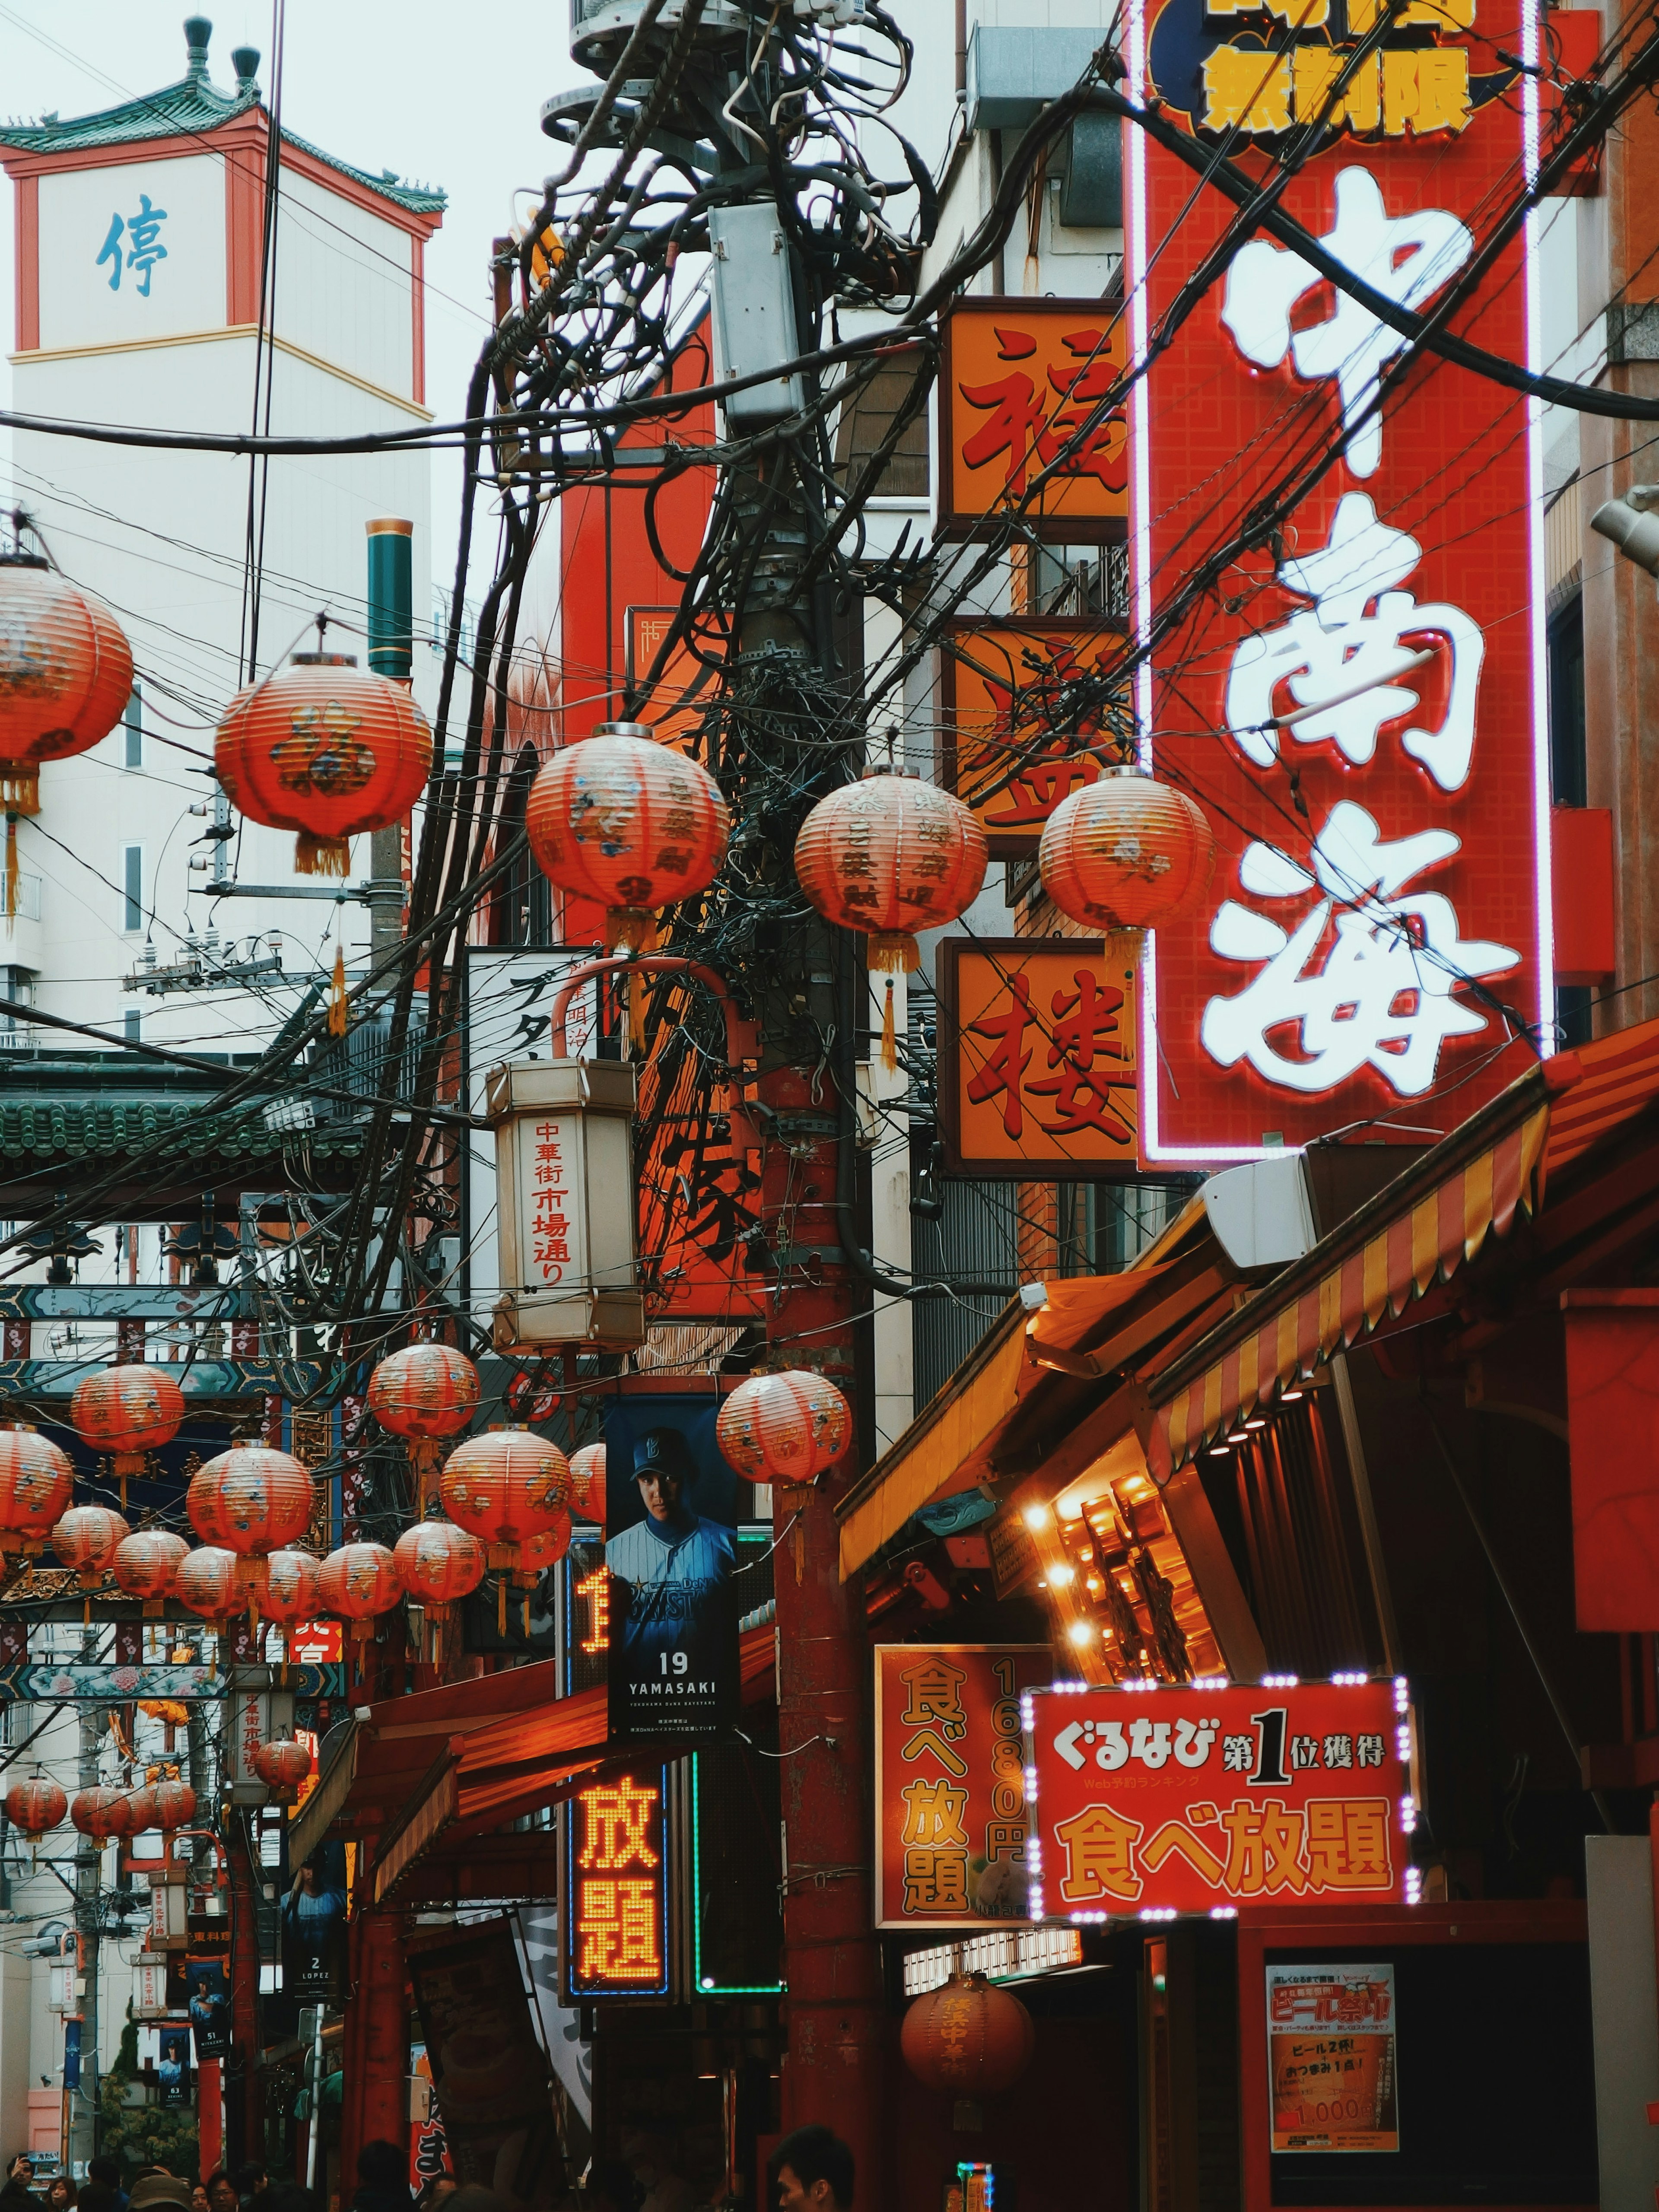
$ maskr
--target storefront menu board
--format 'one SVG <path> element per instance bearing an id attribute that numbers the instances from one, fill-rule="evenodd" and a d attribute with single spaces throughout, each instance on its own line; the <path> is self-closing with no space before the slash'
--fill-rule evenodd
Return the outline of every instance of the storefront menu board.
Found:
<path id="1" fill-rule="evenodd" d="M 1264 1683 L 1099 1687 L 1067 1684 L 1026 1692 L 1022 1708 L 1031 1766 L 1030 1917 L 1091 1921 L 1148 1913 L 1230 1915 L 1254 1905 L 1415 1899 L 1409 1840 L 1415 1826 L 1408 1693 L 1403 1679 L 1304 1683 L 1270 1679 Z"/>
<path id="2" fill-rule="evenodd" d="M 1272 2104 L 1272 2148 L 1274 2152 L 1398 2151 L 1400 2144 L 1397 2084 L 1396 2021 L 1394 1969 L 1391 1963 L 1318 1965 L 1270 1963 L 1266 1967 L 1267 2039 Z"/>

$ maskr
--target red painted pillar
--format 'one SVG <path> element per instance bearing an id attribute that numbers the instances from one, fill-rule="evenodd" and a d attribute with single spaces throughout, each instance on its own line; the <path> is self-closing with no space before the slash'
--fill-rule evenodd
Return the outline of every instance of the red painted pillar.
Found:
<path id="1" fill-rule="evenodd" d="M 782 1796 L 787 1855 L 785 1925 L 787 2049 L 782 2075 L 783 2127 L 824 2123 L 848 2142 L 855 2159 L 859 2212 L 877 2212 L 881 2201 L 884 2030 L 880 1961 L 871 1917 L 867 1639 L 860 1583 L 842 1583 L 834 1500 L 860 1471 L 854 1449 L 815 1487 L 778 1487 L 774 1498 Z M 763 1204 L 769 1237 L 793 1252 L 839 1252 L 844 1241 L 836 1210 L 837 1139 L 826 1127 L 825 1098 L 800 1072 L 785 1069 L 763 1079 L 761 1094 L 778 1120 L 767 1157 Z M 776 1364 L 818 1366 L 851 1395 L 854 1364 L 852 1284 L 846 1266 L 822 1265 L 822 1282 L 808 1283 L 786 1256 L 780 1264 L 787 1288 L 768 1322 L 771 1355 Z"/>
<path id="2" fill-rule="evenodd" d="M 357 2153 L 370 2141 L 385 2140 L 406 2148 L 408 2131 L 408 2016 L 402 1943 L 402 1915 L 394 1911 L 361 1911 L 350 1924 L 350 1986 L 344 2013 L 343 2087 L 340 2154 L 340 2193 L 345 2202 L 356 2188 Z"/>
<path id="3" fill-rule="evenodd" d="M 197 2087 L 199 2172 L 204 2177 L 223 2163 L 223 2117 L 222 2064 L 218 2059 L 202 2059 L 197 2069 Z"/>
<path id="4" fill-rule="evenodd" d="M 261 2046 L 258 2014 L 259 1948 L 254 1853 L 256 1847 L 246 1811 L 233 1809 L 226 1849 L 232 1926 L 230 1980 L 232 2048 L 231 2082 L 240 2087 L 228 2116 L 232 2152 L 240 2160 L 264 2160 L 264 2079 L 258 2065 Z"/>

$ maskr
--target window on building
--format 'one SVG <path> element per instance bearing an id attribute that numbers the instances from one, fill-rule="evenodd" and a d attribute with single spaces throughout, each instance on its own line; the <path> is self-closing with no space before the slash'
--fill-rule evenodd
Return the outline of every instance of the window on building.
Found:
<path id="1" fill-rule="evenodd" d="M 143 923 L 143 849 L 141 845 L 131 844 L 123 848 L 124 931 L 133 932 L 139 930 Z"/>
<path id="2" fill-rule="evenodd" d="M 914 363 L 901 362 L 882 368 L 841 412 L 836 436 L 836 467 L 844 484 L 855 482 L 893 428 L 894 422 L 914 388 L 921 362 L 919 356 Z M 929 489 L 929 431 L 927 407 L 924 404 L 900 434 L 878 489 L 881 496 L 926 498 Z"/>
<path id="3" fill-rule="evenodd" d="M 135 681 L 122 720 L 125 750 L 123 764 L 126 769 L 141 769 L 143 765 L 143 739 L 141 688 Z"/>
<path id="4" fill-rule="evenodd" d="M 1550 617 L 1547 634 L 1549 734 L 1552 799 L 1557 805 L 1582 806 L 1588 803 L 1584 674 L 1584 646 L 1582 594 L 1576 592 Z"/>

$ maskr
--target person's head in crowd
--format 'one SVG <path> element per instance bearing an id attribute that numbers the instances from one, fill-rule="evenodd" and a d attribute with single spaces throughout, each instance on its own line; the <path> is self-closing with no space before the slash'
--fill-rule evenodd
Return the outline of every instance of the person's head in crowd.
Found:
<path id="1" fill-rule="evenodd" d="M 71 2212 L 76 2203 L 78 2192 L 75 2182 L 70 2176 L 61 2173 L 53 2177 L 47 2184 L 45 2200 L 50 2212 Z"/>
<path id="2" fill-rule="evenodd" d="M 193 2192 L 191 2185 L 158 2166 L 150 2166 L 135 2179 L 130 2199 L 129 2212 L 191 2212 L 197 2196 L 201 2194 L 204 2209 L 207 2198 L 199 2187 Z"/>
<path id="3" fill-rule="evenodd" d="M 358 2153 L 357 2172 L 359 2183 L 368 2191 L 396 2192 L 409 2200 L 407 2150 L 389 2141 L 379 2138 L 365 2143 Z"/>
<path id="4" fill-rule="evenodd" d="M 240 2198 L 244 2202 L 264 2194 L 268 2189 L 268 2173 L 264 2165 L 255 2160 L 244 2163 L 237 2171 L 235 2179 Z"/>
<path id="5" fill-rule="evenodd" d="M 852 2150 L 824 2124 L 808 2124 L 782 2137 L 767 2164 L 772 2204 L 780 2212 L 849 2212 L 854 2196 L 854 2165 Z"/>
<path id="6" fill-rule="evenodd" d="M 88 2180 L 104 2185 L 118 2195 L 124 2189 L 119 2161 L 109 2154 L 99 2154 L 88 2162 Z"/>
<path id="7" fill-rule="evenodd" d="M 210 2212 L 240 2212 L 240 2197 L 234 2183 L 225 2169 L 220 2166 L 206 2176 L 204 2185 Z"/>
<path id="8" fill-rule="evenodd" d="M 89 2178 L 78 2191 L 77 2212 L 117 2212 L 118 2199 L 117 2191 L 104 2182 L 94 2180 Z"/>
<path id="9" fill-rule="evenodd" d="M 588 2212 L 636 2212 L 644 2193 L 632 2170 L 624 2160 L 595 2160 L 590 2167 L 585 2185 L 584 2197 Z"/>

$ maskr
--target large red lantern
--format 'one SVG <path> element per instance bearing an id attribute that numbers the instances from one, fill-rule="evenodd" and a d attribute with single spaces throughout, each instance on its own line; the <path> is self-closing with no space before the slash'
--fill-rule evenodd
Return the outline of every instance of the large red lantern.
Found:
<path id="1" fill-rule="evenodd" d="M 909 2070 L 927 2086 L 969 2101 L 1006 2089 L 1025 2072 L 1035 2047 L 1035 2028 L 1030 2014 L 1018 1998 L 975 1973 L 953 1976 L 943 1987 L 916 1997 L 905 2014 L 901 2029 L 901 2049 Z"/>
<path id="2" fill-rule="evenodd" d="M 319 1583 L 319 1562 L 311 1553 L 292 1548 L 273 1552 L 265 1558 L 266 1578 L 261 1605 L 266 1617 L 285 1627 L 313 1620 L 321 1608 Z"/>
<path id="3" fill-rule="evenodd" d="M 82 1378 L 72 1395 L 71 1422 L 82 1439 L 97 1449 L 111 1452 L 124 1507 L 127 1478 L 144 1473 L 147 1454 L 173 1439 L 185 1417 L 185 1399 L 178 1383 L 163 1368 L 139 1363 L 96 1370 Z"/>
<path id="4" fill-rule="evenodd" d="M 155 1618 L 162 1615 L 166 1597 L 171 1593 L 177 1569 L 190 1550 L 185 1540 L 173 1532 L 157 1528 L 137 1530 L 121 1540 L 113 1554 L 112 1569 L 116 1584 L 125 1594 L 143 1600 L 145 1616 Z"/>
<path id="5" fill-rule="evenodd" d="M 489 1566 L 519 1571 L 520 1547 L 529 1539 L 556 1526 L 570 1492 L 569 1467 L 559 1448 L 521 1427 L 507 1427 L 468 1438 L 451 1454 L 443 1469 L 441 1486 L 443 1505 L 453 1520 L 487 1544 Z"/>
<path id="6" fill-rule="evenodd" d="M 569 1456 L 571 1509 L 582 1519 L 603 1527 L 605 1520 L 606 1496 L 606 1462 L 605 1443 L 598 1443 L 580 1448 Z"/>
<path id="7" fill-rule="evenodd" d="M 37 555 L 0 556 L 0 808 L 11 814 L 34 815 L 40 811 L 39 769 L 42 763 L 85 751 L 115 727 L 131 696 L 134 671 L 129 643 L 112 613 L 100 601 L 55 573 Z"/>
<path id="8" fill-rule="evenodd" d="M 725 855 L 729 831 L 729 811 L 717 784 L 698 762 L 655 740 L 647 724 L 600 723 L 589 737 L 563 748 L 542 767 L 529 793 L 525 823 L 537 862 L 556 887 L 605 906 L 607 947 L 641 951 L 653 940 L 655 910 L 691 896 L 712 882 Z"/>
<path id="9" fill-rule="evenodd" d="M 477 1589 L 485 1573 L 484 1551 L 477 1538 L 454 1523 L 433 1517 L 420 1522 L 398 1536 L 392 1555 L 397 1575 L 404 1590 L 423 1607 L 428 1619 L 442 1621 L 451 1617 L 457 1601 Z"/>
<path id="10" fill-rule="evenodd" d="M 553 1524 L 523 1540 L 519 1547 L 520 1564 L 514 1580 L 523 1587 L 532 1587 L 535 1581 L 550 1567 L 559 1563 L 568 1553 L 573 1534 L 572 1516 L 568 1509 L 561 1509 Z"/>
<path id="11" fill-rule="evenodd" d="M 168 1835 L 189 1826 L 195 1817 L 197 1804 L 196 1793 L 190 1785 L 177 1778 L 167 1778 L 153 1785 L 152 1794 L 155 1801 L 154 1824 Z"/>
<path id="12" fill-rule="evenodd" d="M 313 1770 L 312 1754 L 307 1746 L 293 1740 L 279 1740 L 261 1743 L 253 1753 L 252 1764 L 255 1773 L 279 1802 L 293 1803 Z"/>
<path id="13" fill-rule="evenodd" d="M 144 1784 L 129 1792 L 128 1799 L 131 1817 L 131 1833 L 138 1836 L 157 1827 L 155 1792 L 153 1785 Z"/>
<path id="14" fill-rule="evenodd" d="M 112 1565 L 118 1547 L 131 1533 L 125 1518 L 112 1509 L 99 1505 L 73 1506 L 63 1515 L 52 1530 L 52 1549 L 62 1565 L 76 1570 L 82 1589 L 95 1588 Z"/>
<path id="15" fill-rule="evenodd" d="M 44 1776 L 38 1775 L 12 1785 L 5 1793 L 4 1804 L 8 1821 L 33 1839 L 60 1825 L 66 1814 L 68 1801 L 65 1793 L 57 1783 Z"/>
<path id="16" fill-rule="evenodd" d="M 349 837 L 400 822 L 423 793 L 432 762 L 432 734 L 423 714 L 408 692 L 386 677 L 357 669 L 353 655 L 296 653 L 290 665 L 236 694 L 219 723 L 214 754 L 218 780 L 234 804 L 251 820 L 298 832 L 295 865 L 299 872 L 343 876 L 349 871 Z"/>
<path id="17" fill-rule="evenodd" d="M 185 1607 L 210 1623 L 225 1624 L 245 1610 L 256 1614 L 262 1607 L 268 1571 L 264 1558 L 245 1558 L 224 1547 L 203 1546 L 190 1550 L 174 1574 L 173 1593 Z"/>
<path id="18" fill-rule="evenodd" d="M 425 1503 L 440 1455 L 438 1442 L 468 1427 L 481 1398 L 477 1369 L 464 1354 L 441 1342 L 422 1342 L 381 1359 L 372 1372 L 368 1394 L 368 1407 L 383 1429 L 408 1439 L 410 1462 L 416 1474 L 418 1496 Z"/>
<path id="19" fill-rule="evenodd" d="M 362 1642 L 373 1638 L 373 1618 L 396 1607 L 402 1593 L 392 1553 L 386 1547 L 374 1542 L 359 1541 L 346 1544 L 330 1553 L 320 1565 L 319 1578 L 320 1603 L 326 1613 L 350 1622 L 353 1639 Z"/>
<path id="20" fill-rule="evenodd" d="M 907 774 L 872 769 L 860 781 L 831 792 L 809 812 L 797 836 L 793 864 L 802 890 L 820 913 L 836 925 L 867 935 L 867 966 L 889 976 L 883 1036 L 883 1060 L 890 1072 L 897 1064 L 891 975 L 916 969 L 921 957 L 915 932 L 939 927 L 960 916 L 980 894 L 988 861 L 985 834 L 969 808 L 951 793 Z"/>
<path id="21" fill-rule="evenodd" d="M 1184 793 L 1128 766 L 1109 769 L 1061 802 L 1043 828 L 1038 866 L 1046 893 L 1061 913 L 1095 929 L 1152 929 L 1177 915 L 1204 892 L 1213 869 L 1216 848 L 1214 835 L 1202 809 Z"/>
<path id="22" fill-rule="evenodd" d="M 64 1452 L 31 1428 L 21 1425 L 0 1430 L 0 1549 L 36 1556 L 69 1504 L 73 1492 L 73 1467 Z"/>
<path id="23" fill-rule="evenodd" d="M 316 1499 L 310 1471 L 295 1456 L 261 1444 L 238 1444 L 204 1464 L 191 1479 L 185 1504 L 192 1525 L 202 1539 L 241 1554 L 266 1553 L 290 1544 L 308 1528 Z"/>
<path id="24" fill-rule="evenodd" d="M 100 1842 L 135 1833 L 132 1802 L 129 1793 L 113 1788 L 98 1787 L 80 1790 L 70 1804 L 70 1818 L 77 1831 Z"/>
<path id="25" fill-rule="evenodd" d="M 842 1393 L 823 1376 L 808 1369 L 751 1375 L 723 1401 L 717 1418 L 716 1439 L 724 1458 L 751 1483 L 800 1485 L 811 1482 L 844 1453 L 851 1433 L 851 1410 Z"/>

